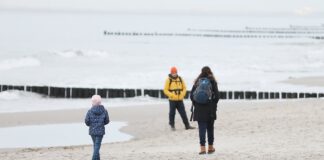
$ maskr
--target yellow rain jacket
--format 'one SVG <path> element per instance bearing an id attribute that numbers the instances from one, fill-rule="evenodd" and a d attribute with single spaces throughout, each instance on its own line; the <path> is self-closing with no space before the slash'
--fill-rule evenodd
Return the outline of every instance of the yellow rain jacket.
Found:
<path id="1" fill-rule="evenodd" d="M 186 87 L 185 83 L 181 77 L 179 76 L 176 78 L 172 78 L 170 74 L 165 83 L 164 90 L 164 94 L 170 99 L 168 100 L 175 101 L 182 101 L 186 95 Z"/>

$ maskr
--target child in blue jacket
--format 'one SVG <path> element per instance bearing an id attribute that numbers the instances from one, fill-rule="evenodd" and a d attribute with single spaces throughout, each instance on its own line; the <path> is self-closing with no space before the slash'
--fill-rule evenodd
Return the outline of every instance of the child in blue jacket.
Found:
<path id="1" fill-rule="evenodd" d="M 101 145 L 102 139 L 105 134 L 105 125 L 109 123 L 110 122 L 108 113 L 107 111 L 101 103 L 101 97 L 98 95 L 93 95 L 91 101 L 92 99 L 92 107 L 88 111 L 85 118 L 85 123 L 88 127 L 89 125 L 89 135 L 91 136 L 93 143 L 94 148 L 92 160 L 100 160 L 100 156 L 99 152 Z"/>

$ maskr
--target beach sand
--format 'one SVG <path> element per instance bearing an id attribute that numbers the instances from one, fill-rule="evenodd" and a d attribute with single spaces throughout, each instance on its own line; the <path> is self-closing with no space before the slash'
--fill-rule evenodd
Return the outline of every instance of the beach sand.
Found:
<path id="1" fill-rule="evenodd" d="M 101 158 L 113 160 L 174 160 L 183 159 L 187 160 L 198 159 L 214 160 L 231 159 L 253 159 L 257 160 L 264 159 L 282 159 L 301 160 L 308 159 L 317 160 L 324 159 L 324 99 L 306 99 L 308 100 L 246 101 L 221 101 L 217 112 L 218 118 L 215 124 L 215 141 L 216 153 L 209 155 L 198 155 L 199 145 L 198 130 L 185 130 L 181 120 L 179 114 L 176 115 L 176 131 L 171 131 L 168 125 L 168 106 L 164 105 L 154 105 L 138 107 L 131 107 L 109 108 L 109 111 L 112 121 L 123 121 L 128 122 L 128 126 L 123 128 L 121 131 L 135 136 L 132 140 L 126 142 L 122 142 L 103 144 L 101 150 Z M 92 149 L 91 145 L 84 146 L 56 147 L 36 148 L 14 149 L 0 149 L 0 160 L 31 160 L 80 160 L 91 159 Z M 39 124 L 82 122 L 85 114 L 87 110 L 50 111 L 21 113 L 12 113 L 0 114 L 0 127 Z M 190 116 L 190 105 L 186 104 L 187 115 Z M 197 127 L 196 122 L 191 122 L 193 126 Z M 105 136 L 109 136 L 108 132 Z"/>

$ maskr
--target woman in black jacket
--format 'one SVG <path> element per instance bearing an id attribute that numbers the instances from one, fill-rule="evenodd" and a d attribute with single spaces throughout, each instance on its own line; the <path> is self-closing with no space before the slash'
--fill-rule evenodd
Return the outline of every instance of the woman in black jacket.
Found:
<path id="1" fill-rule="evenodd" d="M 193 119 L 198 122 L 201 151 L 200 150 L 199 154 L 206 154 L 206 149 L 205 145 L 206 141 L 206 131 L 208 138 L 208 154 L 215 152 L 215 148 L 213 147 L 214 137 L 214 122 L 217 117 L 216 113 L 217 109 L 217 104 L 219 100 L 219 93 L 217 83 L 211 70 L 208 66 L 202 67 L 202 69 L 200 74 L 196 80 L 192 88 L 190 97 L 192 102 L 194 106 L 193 115 Z M 202 85 L 203 82 L 205 86 Z M 199 94 L 204 93 L 206 94 Z"/>

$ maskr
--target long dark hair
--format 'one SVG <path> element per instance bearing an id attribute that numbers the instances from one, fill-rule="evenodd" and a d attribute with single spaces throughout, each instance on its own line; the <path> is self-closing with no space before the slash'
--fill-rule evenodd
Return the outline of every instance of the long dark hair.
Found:
<path id="1" fill-rule="evenodd" d="M 206 66 L 205 66 L 201 69 L 201 73 L 200 74 L 196 79 L 194 83 L 196 85 L 198 80 L 203 77 L 206 77 L 210 79 L 215 81 L 216 83 L 216 80 L 214 76 L 212 71 L 211 71 L 210 67 Z"/>

